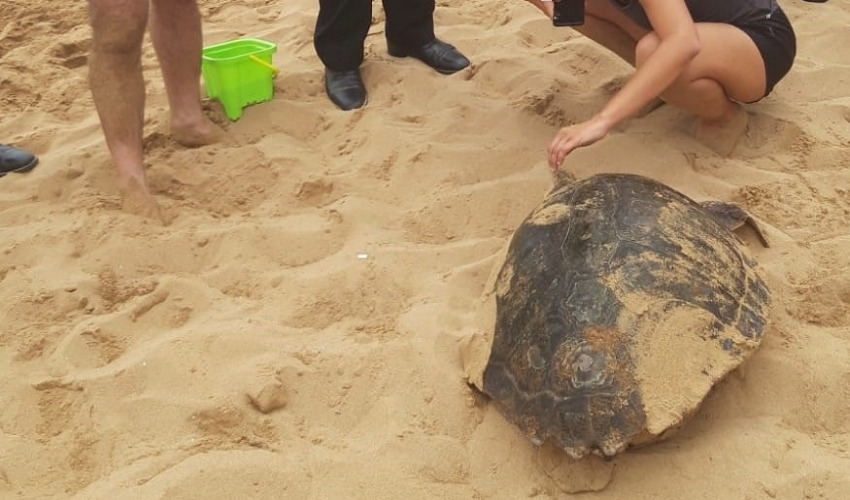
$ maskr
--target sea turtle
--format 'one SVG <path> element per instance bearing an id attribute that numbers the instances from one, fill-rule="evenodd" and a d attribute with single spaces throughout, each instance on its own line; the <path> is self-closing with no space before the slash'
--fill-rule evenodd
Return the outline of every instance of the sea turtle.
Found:
<path id="1" fill-rule="evenodd" d="M 680 427 L 695 410 L 713 385 L 742 362 L 760 344 L 769 307 L 769 293 L 755 261 L 730 229 L 748 223 L 759 230 L 747 213 L 731 203 L 711 202 L 702 205 L 669 187 L 645 177 L 622 174 L 602 174 L 556 186 L 517 229 L 492 275 L 481 311 L 488 325 L 468 342 L 463 356 L 468 382 L 491 397 L 502 414 L 538 445 L 549 439 L 575 459 L 592 452 L 609 457 L 632 445 L 653 441 Z"/>

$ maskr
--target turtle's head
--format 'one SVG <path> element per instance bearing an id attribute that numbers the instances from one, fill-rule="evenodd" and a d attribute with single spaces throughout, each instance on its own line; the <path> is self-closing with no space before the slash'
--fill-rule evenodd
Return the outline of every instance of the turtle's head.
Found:
<path id="1" fill-rule="evenodd" d="M 559 190 L 576 182 L 576 178 L 574 174 L 564 169 L 559 168 L 553 172 L 553 191 Z"/>

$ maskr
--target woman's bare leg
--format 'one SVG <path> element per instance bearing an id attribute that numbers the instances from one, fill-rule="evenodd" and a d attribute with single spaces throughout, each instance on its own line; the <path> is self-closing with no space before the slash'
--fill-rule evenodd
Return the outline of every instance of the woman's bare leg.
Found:
<path id="1" fill-rule="evenodd" d="M 729 153 L 746 127 L 746 115 L 738 103 L 756 101 L 764 96 L 766 86 L 764 61 L 751 38 L 741 30 L 731 25 L 719 23 L 696 23 L 701 49 L 682 74 L 660 97 L 666 101 L 697 116 L 701 120 L 695 134 L 719 152 Z M 656 34 L 636 24 L 606 0 L 585 0 L 586 17 L 584 25 L 574 29 L 610 50 L 627 62 L 638 68 L 657 48 L 660 42 Z M 536 0 L 527 0 L 545 12 L 552 8 Z M 711 138 L 720 135 L 723 139 Z"/>
<path id="2" fill-rule="evenodd" d="M 717 151 L 726 154 L 730 153 L 747 126 L 746 117 L 738 102 L 754 102 L 764 96 L 766 85 L 764 62 L 753 40 L 741 30 L 728 24 L 712 23 L 697 23 L 696 27 L 701 43 L 701 49 L 682 74 L 661 96 L 664 100 L 697 116 L 701 120 L 695 132 L 698 138 Z M 658 36 L 650 32 L 637 45 L 636 60 L 638 67 L 655 51 L 659 43 Z"/>
<path id="3" fill-rule="evenodd" d="M 765 66 L 760 54 L 751 38 L 741 30 L 731 25 L 715 23 L 697 23 L 696 27 L 700 41 L 701 49 L 697 56 L 689 63 L 682 75 L 661 95 L 665 100 L 694 114 L 707 121 L 720 121 L 734 111 L 736 102 L 753 102 L 763 97 L 766 86 Z M 659 42 L 657 35 L 651 32 L 639 42 L 636 54 L 638 67 L 657 49 Z"/>
<path id="4" fill-rule="evenodd" d="M 635 55 L 637 42 L 649 32 L 635 23 L 622 13 L 616 9 L 606 0 L 586 0 L 585 5 L 586 12 L 585 23 L 581 26 L 575 27 L 576 31 L 596 42 L 614 53 L 632 66 L 636 65 Z"/>
<path id="5" fill-rule="evenodd" d="M 682 74 L 660 97 L 665 101 L 696 115 L 700 120 L 695 131 L 696 137 L 710 147 L 723 154 L 730 154 L 748 124 L 746 114 L 738 103 L 756 101 L 764 96 L 766 81 L 764 62 L 753 40 L 741 30 L 731 25 L 719 23 L 697 23 L 696 27 L 700 41 L 701 49 Z M 660 41 L 655 33 L 643 29 L 605 0 L 586 0 L 586 24 L 577 30 L 604 46 L 638 68 L 656 50 Z M 627 53 L 630 49 L 633 55 L 630 60 Z"/>

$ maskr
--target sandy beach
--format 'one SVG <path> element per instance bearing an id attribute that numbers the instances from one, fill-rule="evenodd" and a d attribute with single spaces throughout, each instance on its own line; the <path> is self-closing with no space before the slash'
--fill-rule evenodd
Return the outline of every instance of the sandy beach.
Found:
<path id="1" fill-rule="evenodd" d="M 142 59 L 147 83 L 146 162 L 152 192 L 172 221 L 167 227 L 122 212 L 112 167 L 86 80 L 91 35 L 84 1 L 9 0 L 0 8 L 0 142 L 28 149 L 42 159 L 35 171 L 0 178 L 0 499 L 4 500 L 567 499 L 557 475 L 597 481 L 580 499 L 841 500 L 850 496 L 850 46 L 850 2 L 781 1 L 798 34 L 798 54 L 794 68 L 767 99 L 747 107 L 750 128 L 730 157 L 719 156 L 689 135 L 690 117 L 667 105 L 623 124 L 605 140 L 570 155 L 565 166 L 581 178 L 602 172 L 629 172 L 654 178 L 698 200 L 737 201 L 762 222 L 772 247 L 744 238 L 774 293 L 771 319 L 760 350 L 712 391 L 692 421 L 672 439 L 627 451 L 591 471 L 546 468 L 547 457 L 464 382 L 459 347 L 476 330 L 475 309 L 500 249 L 552 184 L 544 149 L 560 125 L 591 117 L 632 72 L 628 65 L 568 28 L 557 29 L 533 7 L 519 0 L 437 2 L 437 34 L 470 56 L 472 66 L 452 76 L 441 76 L 415 60 L 387 56 L 380 2 L 376 4 L 362 72 L 370 95 L 366 108 L 348 113 L 337 110 L 323 93 L 323 69 L 311 45 L 317 1 L 202 0 L 205 45 L 246 36 L 277 43 L 274 100 L 247 108 L 239 121 L 228 122 L 216 101 L 204 105 L 227 139 L 199 149 L 183 149 L 169 138 L 165 89 L 149 38 Z"/>

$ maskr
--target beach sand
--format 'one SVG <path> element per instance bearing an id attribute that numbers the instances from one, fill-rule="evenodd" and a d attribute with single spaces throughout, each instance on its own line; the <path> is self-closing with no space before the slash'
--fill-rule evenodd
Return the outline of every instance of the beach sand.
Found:
<path id="1" fill-rule="evenodd" d="M 146 158 L 151 190 L 173 222 L 165 227 L 122 212 L 112 167 L 87 84 L 87 55 L 91 39 L 83 1 L 10 0 L 0 10 L 0 141 L 32 150 L 42 161 L 33 172 L 0 180 L 0 499 L 78 500 L 319 499 L 563 499 L 563 482 L 588 481 L 588 499 L 844 499 L 850 490 L 850 54 L 850 4 L 841 0 L 821 4 L 782 1 L 799 37 L 797 64 L 769 97 L 749 107 L 749 129 L 730 158 L 720 157 L 690 136 L 687 116 L 667 105 L 618 127 L 606 140 L 569 156 L 566 167 L 582 178 L 600 172 L 630 172 L 660 180 L 696 199 L 738 201 L 761 221 L 773 246 L 744 237 L 773 290 L 774 309 L 760 351 L 716 387 L 691 422 L 671 440 L 626 451 L 608 463 L 570 465 L 538 449 L 465 384 L 459 346 L 476 330 L 475 309 L 500 248 L 552 184 L 544 149 L 560 125 L 592 116 L 631 72 L 623 62 L 568 29 L 555 29 L 535 8 L 520 1 L 437 2 L 437 34 L 470 56 L 473 66 L 447 78 L 412 60 L 387 56 L 380 5 L 367 43 L 363 72 L 370 96 L 366 108 L 348 114 L 335 109 L 323 93 L 323 69 L 311 46 L 317 1 L 202 1 L 205 45 L 245 36 L 277 42 L 275 99 L 246 109 L 240 121 L 229 123 L 216 102 L 205 105 L 227 132 L 223 143 L 185 150 L 169 139 L 166 95 L 153 50 L 146 39 L 143 63 L 147 83 Z"/>

